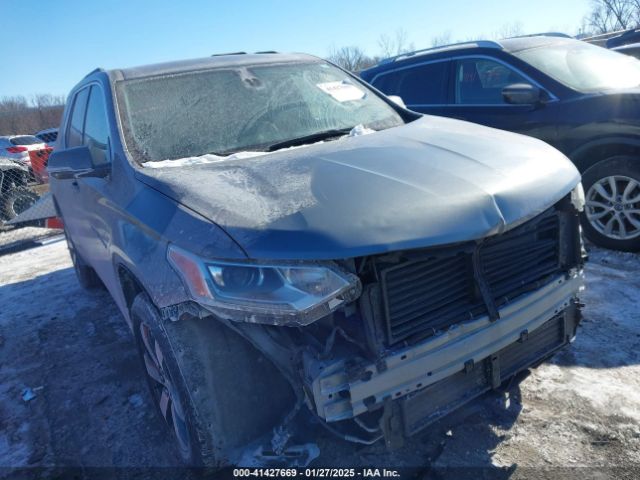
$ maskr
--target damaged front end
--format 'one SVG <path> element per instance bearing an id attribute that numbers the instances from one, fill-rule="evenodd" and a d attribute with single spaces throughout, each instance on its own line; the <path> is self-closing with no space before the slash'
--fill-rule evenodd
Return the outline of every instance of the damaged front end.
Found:
<path id="1" fill-rule="evenodd" d="M 258 309 L 230 309 L 219 303 L 199 300 L 199 316 L 213 314 L 239 333 L 269 358 L 291 385 L 299 402 L 274 432 L 268 447 L 252 447 L 257 453 L 251 458 L 279 459 L 287 464 L 287 443 L 294 433 L 294 421 L 303 403 L 324 428 L 346 440 L 368 445 L 383 439 L 389 448 L 401 447 L 404 438 L 415 434 L 444 415 L 522 371 L 538 364 L 573 339 L 581 317 L 578 295 L 583 286 L 583 256 L 576 199 L 569 195 L 534 218 L 502 234 L 451 246 L 409 250 L 338 261 L 323 274 L 300 266 L 276 267 L 263 264 L 263 283 L 271 268 L 302 268 L 298 271 L 279 271 L 280 285 L 277 299 L 266 291 L 262 294 L 281 309 L 281 314 L 271 317 Z M 194 294 L 194 277 L 214 279 L 218 271 L 209 269 L 206 276 L 194 271 L 188 259 L 169 258 L 184 278 Z M 324 299 L 316 305 L 297 303 L 304 315 L 295 312 L 296 300 L 291 288 Z M 198 295 L 220 300 L 216 285 L 195 283 Z M 316 454 L 311 446 L 303 455 L 306 464 Z M 164 309 L 165 316 L 177 320 L 178 310 Z"/>

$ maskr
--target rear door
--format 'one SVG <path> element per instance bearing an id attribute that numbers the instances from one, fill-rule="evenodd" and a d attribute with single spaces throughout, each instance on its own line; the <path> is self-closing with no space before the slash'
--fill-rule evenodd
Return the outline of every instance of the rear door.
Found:
<path id="1" fill-rule="evenodd" d="M 377 75 L 371 80 L 372 85 L 387 95 L 396 95 L 401 97 L 409 109 L 422 113 L 437 115 L 445 115 L 448 110 L 448 105 L 450 101 L 449 86 L 451 63 L 448 59 L 432 60 L 388 70 Z"/>

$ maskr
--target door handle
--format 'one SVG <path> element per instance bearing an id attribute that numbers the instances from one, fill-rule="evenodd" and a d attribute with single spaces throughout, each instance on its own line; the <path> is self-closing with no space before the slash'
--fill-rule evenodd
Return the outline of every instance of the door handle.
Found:
<path id="1" fill-rule="evenodd" d="M 77 180 L 73 180 L 71 183 L 74 188 L 74 189 L 78 190 L 79 189 L 79 185 Z"/>

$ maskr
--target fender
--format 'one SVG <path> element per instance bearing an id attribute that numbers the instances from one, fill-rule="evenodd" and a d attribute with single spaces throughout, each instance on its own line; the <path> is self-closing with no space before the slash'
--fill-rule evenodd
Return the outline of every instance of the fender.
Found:
<path id="1" fill-rule="evenodd" d="M 587 142 L 568 154 L 568 156 L 582 173 L 588 168 L 599 161 L 604 159 L 608 156 L 625 153 L 640 152 L 640 138 L 633 136 L 608 136 Z"/>

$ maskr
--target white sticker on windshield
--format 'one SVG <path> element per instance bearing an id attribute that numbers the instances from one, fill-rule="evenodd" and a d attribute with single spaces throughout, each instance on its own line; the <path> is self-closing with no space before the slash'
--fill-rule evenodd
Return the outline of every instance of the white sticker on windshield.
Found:
<path id="1" fill-rule="evenodd" d="M 337 81 L 333 82 L 318 83 L 316 86 L 339 102 L 345 102 L 363 99 L 366 93 L 365 92 L 347 81 Z"/>

